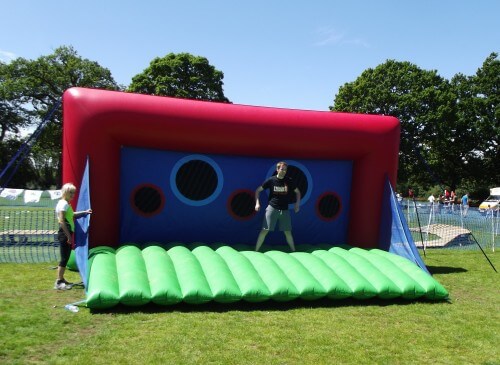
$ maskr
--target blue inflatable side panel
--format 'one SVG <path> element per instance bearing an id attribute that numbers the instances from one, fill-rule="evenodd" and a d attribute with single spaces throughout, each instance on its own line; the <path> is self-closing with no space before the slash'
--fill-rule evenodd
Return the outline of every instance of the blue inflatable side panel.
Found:
<path id="1" fill-rule="evenodd" d="M 381 227 L 382 227 L 379 238 L 380 246 L 382 249 L 406 258 L 417 264 L 421 269 L 430 274 L 425 264 L 421 258 L 410 232 L 400 205 L 388 179 L 385 184 L 381 218 L 382 222 Z"/>

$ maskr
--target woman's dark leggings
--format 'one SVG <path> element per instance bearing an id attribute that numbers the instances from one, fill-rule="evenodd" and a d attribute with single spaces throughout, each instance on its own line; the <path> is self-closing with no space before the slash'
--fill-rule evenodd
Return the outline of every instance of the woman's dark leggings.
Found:
<path id="1" fill-rule="evenodd" d="M 61 258 L 59 264 L 60 267 L 66 267 L 67 263 L 69 260 L 71 253 L 71 246 L 72 245 L 68 244 L 68 239 L 62 228 L 60 228 L 58 232 L 58 239 L 60 247 L 60 254 Z"/>

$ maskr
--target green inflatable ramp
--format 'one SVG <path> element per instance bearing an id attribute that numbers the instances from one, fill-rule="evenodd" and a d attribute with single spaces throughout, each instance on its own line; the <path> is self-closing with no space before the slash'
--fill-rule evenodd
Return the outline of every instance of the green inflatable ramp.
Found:
<path id="1" fill-rule="evenodd" d="M 142 249 L 134 245 L 125 245 L 117 249 L 106 247 L 97 247 L 91 250 L 89 260 L 90 268 L 87 295 L 87 307 L 95 309 L 111 308 L 116 305 L 139 306 L 152 302 L 161 305 L 171 305 L 181 302 L 199 304 L 213 301 L 223 303 L 229 303 L 238 301 L 259 302 L 270 300 L 285 302 L 300 298 L 306 300 L 329 298 L 333 300 L 348 298 L 362 299 L 375 298 L 390 299 L 394 298 L 440 300 L 448 298 L 448 292 L 431 276 L 407 259 L 378 249 L 366 250 L 347 246 L 290 253 L 279 251 L 258 252 L 250 251 L 240 251 L 228 246 L 222 246 L 215 249 L 207 246 L 199 246 L 192 249 L 180 245 L 168 248 L 152 245 Z"/>

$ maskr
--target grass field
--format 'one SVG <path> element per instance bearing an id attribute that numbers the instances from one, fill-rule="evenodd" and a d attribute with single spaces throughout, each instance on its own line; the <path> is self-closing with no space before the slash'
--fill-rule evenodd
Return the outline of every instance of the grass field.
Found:
<path id="1" fill-rule="evenodd" d="M 332 301 L 252 304 L 244 303 L 233 305 L 180 305 L 173 307 L 148 306 L 137 308 L 117 307 L 108 312 L 92 312 L 83 306 L 77 314 L 63 309 L 63 305 L 85 298 L 82 288 L 60 293 L 52 289 L 56 273 L 50 269 L 51 264 L 0 264 L 0 363 L 5 364 L 215 364 L 500 364 L 499 336 L 500 324 L 499 274 L 495 273 L 479 251 L 434 250 L 427 253 L 425 260 L 436 279 L 449 290 L 451 302 L 359 301 Z M 488 253 L 492 263 L 499 269 L 498 254 Z M 75 281 L 80 279 L 76 273 L 69 272 L 67 278 Z"/>

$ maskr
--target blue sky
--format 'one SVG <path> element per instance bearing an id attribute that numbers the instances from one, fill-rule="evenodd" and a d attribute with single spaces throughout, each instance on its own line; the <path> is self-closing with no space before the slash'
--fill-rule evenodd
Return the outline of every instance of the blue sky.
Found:
<path id="1" fill-rule="evenodd" d="M 60 45 L 72 45 L 81 57 L 92 60 L 109 69 L 118 84 L 129 85 L 132 77 L 145 69 L 153 58 L 183 52 L 206 57 L 213 66 L 224 72 L 224 93 L 234 103 L 299 109 L 328 110 L 340 86 L 353 81 L 367 68 L 373 68 L 389 59 L 411 62 L 423 69 L 434 70 L 447 79 L 458 73 L 472 76 L 491 52 L 500 53 L 500 1 L 494 0 L 423 0 L 419 1 L 387 0 L 370 1 L 344 0 L 275 1 L 199 0 L 158 1 L 98 0 L 75 1 L 0 0 L 0 60 L 6 62 L 15 57 L 31 59 L 50 54 Z"/>

